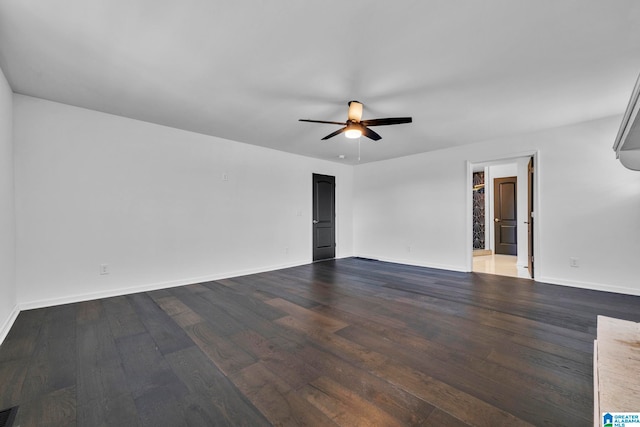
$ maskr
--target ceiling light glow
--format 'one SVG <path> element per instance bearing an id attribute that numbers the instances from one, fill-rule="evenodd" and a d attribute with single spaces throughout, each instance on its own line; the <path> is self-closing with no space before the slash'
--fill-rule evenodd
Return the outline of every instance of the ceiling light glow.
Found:
<path id="1" fill-rule="evenodd" d="M 362 136 L 362 133 L 360 129 L 350 129 L 345 132 L 345 135 L 347 138 L 354 139 L 358 138 Z"/>

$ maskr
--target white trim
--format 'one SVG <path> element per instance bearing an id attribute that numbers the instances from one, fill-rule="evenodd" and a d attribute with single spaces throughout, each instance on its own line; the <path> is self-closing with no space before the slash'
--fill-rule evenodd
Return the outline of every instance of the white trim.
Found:
<path id="1" fill-rule="evenodd" d="M 0 329 L 0 345 L 3 343 L 20 312 L 20 308 L 16 305 L 7 319 Z"/>
<path id="2" fill-rule="evenodd" d="M 228 272 L 210 275 L 165 282 L 154 283 L 90 293 L 74 295 L 58 298 L 29 301 L 19 303 L 19 310 L 26 310 L 53 306 L 86 301 L 119 296 L 136 293 L 152 291 L 194 284 L 259 273 L 306 265 L 310 263 L 309 260 L 302 261 L 267 267 Z"/>
<path id="3" fill-rule="evenodd" d="M 11 314 L 0 329 L 0 345 L 3 342 L 21 311 L 98 299 L 151 291 L 241 276 L 260 273 L 310 264 L 309 260 L 302 262 L 256 269 L 252 269 L 167 282 L 151 284 L 93 293 L 83 294 L 61 298 L 26 302 L 15 306 Z M 540 276 L 535 279 L 538 283 L 564 286 L 630 295 L 640 296 L 640 288 L 629 288 L 599 283 L 571 281 L 550 277 Z M 371 259 L 385 262 L 457 272 L 470 273 L 462 266 L 448 265 L 418 262 L 411 260 L 371 256 L 361 254 L 344 256 L 336 259 L 355 257 Z"/>
<path id="4" fill-rule="evenodd" d="M 392 258 L 382 257 L 371 255 L 360 254 L 358 255 L 354 255 L 354 257 L 359 258 L 371 259 L 377 261 L 393 263 L 405 265 L 421 267 L 452 271 L 457 272 L 467 272 L 463 266 L 457 265 L 441 264 L 437 264 L 425 262 L 416 262 L 415 260 L 411 260 L 396 258 Z"/>
<path id="5" fill-rule="evenodd" d="M 467 160 L 466 165 L 465 194 L 465 216 L 464 214 L 465 222 L 465 243 L 464 247 L 465 253 L 465 263 L 466 267 L 464 272 L 473 272 L 473 188 L 473 179 L 474 165 L 471 161 Z"/>
<path id="6" fill-rule="evenodd" d="M 491 172 L 489 166 L 484 166 L 483 168 L 485 176 L 484 198 L 485 200 L 485 249 L 489 249 L 493 253 L 495 249 L 493 233 L 490 232 L 493 224 L 492 216 L 488 214 L 492 212 L 493 207 L 491 202 L 493 199 L 493 190 L 492 185 L 486 183 L 492 182 Z M 472 249 L 473 247 L 473 240 L 472 242 Z M 473 207 L 473 201 L 472 204 Z"/>
<path id="7" fill-rule="evenodd" d="M 606 292 L 612 292 L 621 294 L 634 295 L 640 296 L 640 288 L 629 288 L 598 283 L 586 282 L 569 281 L 561 279 L 546 277 L 542 276 L 533 280 L 537 283 L 544 284 L 556 285 Z M 467 273 L 472 273 L 459 266 L 424 263 L 420 263 L 408 260 L 391 258 L 382 258 L 374 256 L 369 256 L 362 254 L 353 256 L 356 257 L 370 259 L 379 261 L 414 266 Z"/>
<path id="8" fill-rule="evenodd" d="M 616 158 L 619 158 L 619 153 L 623 149 L 628 136 L 635 124 L 640 104 L 638 101 L 640 94 L 640 74 L 636 81 L 621 123 L 620 127 L 613 145 L 613 149 L 616 153 Z"/>
<path id="9" fill-rule="evenodd" d="M 473 229 L 473 220 L 472 181 L 474 167 L 487 166 L 504 163 L 510 161 L 514 161 L 520 158 L 532 157 L 534 166 L 534 201 L 533 212 L 535 212 L 534 239 L 534 259 L 536 260 L 534 274 L 536 277 L 542 277 L 542 273 L 541 258 L 539 253 L 541 245 L 540 234 L 541 227 L 540 184 L 541 169 L 540 154 L 540 150 L 532 150 L 528 151 L 513 153 L 507 153 L 501 156 L 487 159 L 466 160 L 466 181 L 465 192 L 466 198 L 465 205 L 466 209 L 465 216 L 466 244 L 465 249 L 466 269 L 462 271 L 473 272 L 473 261 L 472 257 L 473 243 L 472 233 Z"/>
<path id="10" fill-rule="evenodd" d="M 620 294 L 640 296 L 640 288 L 630 288 L 599 283 L 590 282 L 572 281 L 549 277 L 541 277 L 535 279 L 536 282 L 577 288 L 606 292 L 611 292 Z"/>

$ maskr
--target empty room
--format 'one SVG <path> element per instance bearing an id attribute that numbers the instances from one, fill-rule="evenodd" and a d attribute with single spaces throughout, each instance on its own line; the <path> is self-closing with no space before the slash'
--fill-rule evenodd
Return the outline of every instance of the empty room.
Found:
<path id="1" fill-rule="evenodd" d="M 640 412 L 640 159 L 640 83 L 640 3 L 632 0 L 488 1 L 202 1 L 0 0 L 0 427 L 55 426 L 591 426 L 633 420 Z"/>

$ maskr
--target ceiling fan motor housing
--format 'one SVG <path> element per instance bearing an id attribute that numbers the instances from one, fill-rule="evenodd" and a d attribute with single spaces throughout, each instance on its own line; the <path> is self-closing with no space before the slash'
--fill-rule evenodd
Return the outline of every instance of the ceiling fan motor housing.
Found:
<path id="1" fill-rule="evenodd" d="M 349 107 L 348 116 L 349 121 L 360 122 L 362 117 L 363 109 L 363 104 L 357 101 L 350 101 L 348 104 Z"/>

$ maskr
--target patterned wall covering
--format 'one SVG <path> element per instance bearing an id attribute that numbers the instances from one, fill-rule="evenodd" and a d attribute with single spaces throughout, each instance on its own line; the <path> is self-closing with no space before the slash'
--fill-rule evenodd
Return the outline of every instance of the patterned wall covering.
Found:
<path id="1" fill-rule="evenodd" d="M 474 172 L 473 175 L 473 249 L 485 249 L 485 200 L 484 177 L 484 172 Z"/>

